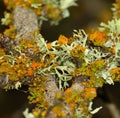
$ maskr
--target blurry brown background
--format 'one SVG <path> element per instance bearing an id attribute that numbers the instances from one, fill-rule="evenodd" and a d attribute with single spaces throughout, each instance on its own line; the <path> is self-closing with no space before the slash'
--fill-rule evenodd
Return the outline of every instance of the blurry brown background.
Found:
<path id="1" fill-rule="evenodd" d="M 51 41 L 55 40 L 60 36 L 58 35 L 63 34 L 69 37 L 70 36 L 71 36 L 74 29 L 84 29 L 88 32 L 90 29 L 98 27 L 100 22 L 105 22 L 110 19 L 111 19 L 111 13 L 110 8 L 112 7 L 112 3 L 114 3 L 114 0 L 78 0 L 78 5 L 77 7 L 73 7 L 69 9 L 70 11 L 70 17 L 63 20 L 62 20 L 58 26 L 50 26 L 49 23 L 45 22 L 42 27 L 41 30 L 42 35 L 43 35 L 46 40 Z M 15 90 L 11 90 L 6 92 L 4 90 L 0 90 L 0 118 L 23 118 L 22 114 L 21 114 L 23 110 L 27 107 L 28 107 L 31 109 L 35 106 L 31 105 L 28 105 L 27 95 L 29 94 L 24 91 L 27 91 L 27 87 L 25 86 L 23 86 L 20 91 Z M 116 104 L 114 105 L 118 107 L 117 108 L 120 112 L 120 92 L 119 94 L 120 88 L 120 84 L 118 83 L 117 82 L 114 86 L 106 85 L 103 87 L 98 89 L 98 96 L 94 101 L 94 106 L 95 108 L 101 106 L 103 106 L 103 109 L 95 115 L 92 117 L 97 118 L 120 118 L 120 116 L 114 117 L 111 115 L 111 111 L 107 107 L 109 103 Z M 5 11 L 5 7 L 3 3 L 3 0 L 0 0 L 0 18 L 4 17 L 3 16 L 3 12 Z M 5 27 L 0 25 L 0 32 L 2 33 L 5 28 Z"/>

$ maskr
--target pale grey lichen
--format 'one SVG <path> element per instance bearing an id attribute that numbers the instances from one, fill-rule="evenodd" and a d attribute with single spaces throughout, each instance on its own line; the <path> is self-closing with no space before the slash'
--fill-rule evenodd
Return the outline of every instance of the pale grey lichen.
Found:
<path id="1" fill-rule="evenodd" d="M 77 6 L 77 5 L 76 1 L 78 0 L 60 0 L 60 8 L 64 10 L 65 9 L 67 9 L 72 6 Z"/>
<path id="2" fill-rule="evenodd" d="M 117 63 L 114 59 L 111 63 L 109 58 L 107 61 L 106 69 L 102 70 L 97 76 L 97 77 L 101 77 L 109 84 L 114 84 L 114 83 L 111 77 L 110 70 L 117 67 Z"/>
<path id="3" fill-rule="evenodd" d="M 22 84 L 22 83 L 18 81 L 18 82 L 15 83 L 15 89 L 19 90 L 17 89 L 21 88 Z"/>
<path id="4" fill-rule="evenodd" d="M 78 118 L 90 118 L 90 116 L 86 116 L 86 114 L 84 114 L 81 108 L 77 108 L 76 110 L 75 108 L 75 116 L 73 117 Z"/>
<path id="5" fill-rule="evenodd" d="M 41 34 L 35 34 L 35 35 L 37 42 L 37 46 L 39 47 L 39 51 L 42 53 L 44 53 L 48 52 L 47 46 L 46 43 L 47 43 L 44 39 Z"/>
<path id="6" fill-rule="evenodd" d="M 62 13 L 61 12 L 62 18 L 66 18 L 70 16 L 70 12 L 69 12 L 68 8 L 72 6 L 77 6 L 77 5 L 76 1 L 78 0 L 42 0 L 47 4 L 51 4 L 53 7 L 61 9 Z M 50 21 L 51 25 L 58 25 L 58 21 L 52 20 Z M 41 17 L 44 17 L 44 19 L 43 18 L 42 20 L 40 15 L 40 20 L 41 24 L 44 20 L 45 19 L 46 20 L 48 20 L 47 17 L 43 16 Z M 37 6 L 33 6 L 36 7 L 37 9 Z"/>
<path id="7" fill-rule="evenodd" d="M 74 43 L 77 43 L 79 45 L 85 47 L 87 46 L 87 43 L 88 37 L 84 30 L 77 30 L 79 31 L 75 30 L 74 29 L 73 36 L 74 40 L 75 38 L 75 42 L 74 41 L 73 44 L 74 46 Z"/>
<path id="8" fill-rule="evenodd" d="M 114 3 L 112 8 L 111 9 L 111 10 L 113 14 L 112 18 L 113 17 L 114 18 L 118 18 L 118 12 L 117 5 L 118 4 Z"/>
<path id="9" fill-rule="evenodd" d="M 100 24 L 99 30 L 102 31 L 108 31 L 108 34 L 112 32 L 113 33 L 115 33 L 120 34 L 120 19 L 114 19 L 110 21 L 109 20 L 107 24 L 103 23 Z"/>
<path id="10" fill-rule="evenodd" d="M 72 79 L 72 73 L 73 73 L 75 69 L 75 65 L 72 61 L 72 58 L 70 52 L 73 48 L 70 46 L 66 44 L 61 45 L 55 41 L 51 43 L 51 50 L 48 50 L 46 43 L 47 43 L 41 35 L 38 35 L 36 39 L 37 41 L 37 46 L 39 47 L 39 51 L 44 55 L 40 58 L 43 60 L 47 60 L 47 55 L 54 54 L 55 56 L 51 61 L 50 59 L 50 64 L 49 66 L 38 70 L 37 73 L 40 74 L 46 75 L 46 72 L 48 75 L 48 73 L 55 76 L 56 75 L 58 80 L 59 86 L 60 89 L 65 88 L 69 85 L 68 84 L 67 82 Z M 57 64 L 55 67 L 54 63 L 58 63 Z M 62 84 L 63 82 L 63 86 Z"/>
<path id="11" fill-rule="evenodd" d="M 60 4 L 59 0 L 41 0 L 44 2 L 48 4 L 50 4 L 54 6 L 55 7 L 59 7 L 59 2 Z"/>
<path id="12" fill-rule="evenodd" d="M 96 60 L 102 59 L 103 58 L 107 56 L 108 55 L 110 54 L 108 53 L 103 53 L 102 51 L 95 48 L 90 48 L 92 49 L 86 49 L 84 55 L 86 56 L 84 57 L 86 64 L 88 64 L 94 62 Z"/>
<path id="13" fill-rule="evenodd" d="M 116 44 L 115 47 L 115 58 L 119 58 L 120 60 L 120 42 Z"/>
<path id="14" fill-rule="evenodd" d="M 31 7 L 36 8 L 38 8 L 43 5 L 41 4 L 37 4 L 33 3 L 35 4 L 31 4 Z"/>
<path id="15" fill-rule="evenodd" d="M 50 54 L 54 54 L 55 56 L 50 62 L 50 63 L 49 67 L 44 68 L 40 69 L 39 69 L 37 73 L 40 74 L 46 75 L 46 72 L 52 75 L 56 75 L 58 79 L 59 87 L 61 90 L 64 86 L 65 89 L 68 85 L 68 80 L 69 82 L 72 78 L 72 74 L 74 71 L 76 67 L 72 60 L 73 60 L 73 57 L 71 56 L 71 52 L 76 46 L 80 46 L 87 47 L 87 43 L 88 37 L 84 31 L 85 30 L 78 30 L 80 31 L 74 30 L 73 36 L 74 40 L 69 46 L 67 43 L 61 45 L 56 41 L 51 42 L 51 50 L 48 50 L 47 46 L 46 42 L 47 43 L 41 35 L 37 35 L 35 36 L 37 41 L 37 46 L 39 47 L 39 51 L 44 55 L 40 58 L 43 60 L 46 60 L 46 56 Z M 57 62 L 58 65 L 56 66 L 53 64 L 55 63 Z"/>
<path id="16" fill-rule="evenodd" d="M 12 55 L 4 55 L 0 57 L 0 61 L 2 59 L 3 61 L 3 58 L 6 62 L 11 64 L 11 66 L 14 66 L 15 62 L 15 59 L 13 53 L 11 52 L 10 54 Z"/>
<path id="17" fill-rule="evenodd" d="M 111 75 L 109 71 L 110 70 L 104 70 L 100 72 L 100 77 L 102 77 L 107 83 L 111 85 L 112 84 L 114 84 L 113 79 L 112 81 Z"/>
<path id="18" fill-rule="evenodd" d="M 90 102 L 89 105 L 88 110 L 89 110 L 91 114 L 95 114 L 101 109 L 103 108 L 101 106 L 93 110 L 92 108 L 93 102 Z"/>
<path id="19" fill-rule="evenodd" d="M 76 1 L 78 0 L 60 0 L 60 7 L 63 11 L 62 16 L 63 14 L 63 18 L 69 17 L 70 14 L 68 8 L 72 6 L 77 6 L 77 5 Z"/>
<path id="20" fill-rule="evenodd" d="M 10 18 L 10 13 L 7 12 L 4 17 L 4 18 L 1 19 L 2 26 L 3 25 L 5 25 L 10 23 L 12 21 L 8 18 Z"/>
<path id="21" fill-rule="evenodd" d="M 76 40 L 77 44 L 86 48 L 84 52 L 84 59 L 86 63 L 86 65 L 90 64 L 96 61 L 97 60 L 104 59 L 106 63 L 106 68 L 103 70 L 98 71 L 100 72 L 95 73 L 96 77 L 97 78 L 101 77 L 102 78 L 106 81 L 106 83 L 110 84 L 114 84 L 114 83 L 111 76 L 113 75 L 110 74 L 110 70 L 117 67 L 119 62 L 118 62 L 120 59 L 120 40 L 119 36 L 120 30 L 119 26 L 120 24 L 120 20 L 115 19 L 117 20 L 110 22 L 107 23 L 109 24 L 104 24 L 102 25 L 103 27 L 102 31 L 108 31 L 107 35 L 108 35 L 109 40 L 108 40 L 102 45 L 108 48 L 114 48 L 115 50 L 115 54 L 111 54 L 111 52 L 106 52 L 102 50 L 99 48 L 93 47 L 89 47 L 89 44 L 87 44 L 88 37 L 87 36 L 84 32 L 80 30 L 78 31 L 75 30 L 75 33 L 73 35 L 74 39 Z M 115 34 L 117 35 L 114 35 Z"/>
<path id="22" fill-rule="evenodd" d="M 106 35 L 108 39 L 103 45 L 108 48 L 114 49 L 114 53 L 110 56 L 111 57 L 106 60 L 108 61 L 106 67 L 108 67 L 104 70 L 100 72 L 100 76 L 101 76 L 105 79 L 107 83 L 112 84 L 113 84 L 113 81 L 111 77 L 112 75 L 110 74 L 110 70 L 115 68 L 119 66 L 120 56 L 120 35 L 119 37 L 120 33 L 120 19 L 114 18 L 114 19 L 110 21 L 109 20 L 107 24 L 105 23 L 101 23 L 99 29 L 100 31 L 105 32 L 106 32 Z M 113 10 L 115 10 L 114 8 Z"/>
<path id="23" fill-rule="evenodd" d="M 34 113 L 30 113 L 28 108 L 27 107 L 23 113 L 24 117 L 27 118 L 34 118 L 36 117 L 32 114 Z"/>

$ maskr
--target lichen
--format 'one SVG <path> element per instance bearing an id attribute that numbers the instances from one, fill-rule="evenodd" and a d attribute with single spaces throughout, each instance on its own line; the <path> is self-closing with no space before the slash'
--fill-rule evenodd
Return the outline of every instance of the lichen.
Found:
<path id="1" fill-rule="evenodd" d="M 3 18 L 1 23 L 9 25 L 12 29 L 8 29 L 11 31 L 5 31 L 6 36 L 1 34 L 0 35 L 0 84 L 5 90 L 11 89 L 15 89 L 19 90 L 22 85 L 28 85 L 29 97 L 28 95 L 29 102 L 36 105 L 36 106 L 32 113 L 28 113 L 28 108 L 24 113 L 25 118 L 31 117 L 35 118 L 40 117 L 44 118 L 50 115 L 53 115 L 53 117 L 60 117 L 91 118 L 94 113 L 98 112 L 101 108 L 92 109 L 92 101 L 97 95 L 96 91 L 98 87 L 101 87 L 105 84 L 114 84 L 115 81 L 120 81 L 120 27 L 119 29 L 120 22 L 120 18 L 115 18 L 107 23 L 102 23 L 97 30 L 87 34 L 84 30 L 73 30 L 73 36 L 69 37 L 63 36 L 65 35 L 60 35 L 56 41 L 51 42 L 47 42 L 43 37 L 38 31 L 33 31 L 32 34 L 34 38 L 32 39 L 23 39 L 21 38 L 18 40 L 15 39 L 16 31 L 14 30 L 13 23 L 10 23 L 11 14 L 5 12 L 6 16 L 4 20 Z M 57 0 L 44 0 L 40 1 L 22 0 L 14 2 L 14 0 L 8 1 L 9 0 L 4 0 L 6 5 L 7 9 L 11 10 L 20 5 L 25 8 L 31 9 L 39 16 L 44 19 L 51 19 L 54 23 L 59 21 L 67 15 L 63 15 L 64 11 L 68 10 L 69 7 L 76 5 L 75 0 L 55 1 Z M 54 84 L 57 88 L 52 94 L 52 98 L 48 100 L 49 96 L 45 96 L 48 92 L 50 96 L 49 90 L 48 90 L 51 86 L 48 81 L 51 81 L 54 80 Z M 42 10 L 44 5 L 44 10 L 48 10 L 47 14 Z M 4 76 L 5 80 L 3 81 Z"/>
<path id="2" fill-rule="evenodd" d="M 77 5 L 76 0 L 63 0 L 65 1 L 61 0 L 60 1 L 54 0 L 18 0 L 20 1 L 15 0 L 7 1 L 9 0 L 4 0 L 5 5 L 7 9 L 7 12 L 5 12 L 4 17 L 3 19 L 2 17 L 2 21 L 1 19 L 3 25 L 6 25 L 10 27 L 9 29 L 5 30 L 5 35 L 6 35 L 12 38 L 15 38 L 15 34 L 17 33 L 14 33 L 14 36 L 13 33 L 14 32 L 16 32 L 16 28 L 13 22 L 15 20 L 15 16 L 13 15 L 15 11 L 16 8 L 22 7 L 29 11 L 30 12 L 31 12 L 30 9 L 36 14 L 38 18 L 37 19 L 39 25 L 41 28 L 41 24 L 42 25 L 44 21 L 50 21 L 51 26 L 52 25 L 56 25 L 60 23 L 59 22 L 63 19 L 67 17 L 69 17 L 70 14 L 68 8 L 72 6 L 76 6 Z M 22 16 L 22 15 L 23 14 L 19 15 Z M 25 22 L 24 26 L 26 24 Z M 23 18 L 25 17 L 24 15 Z M 29 15 L 28 17 L 30 17 Z M 31 18 L 32 20 L 32 17 Z"/>

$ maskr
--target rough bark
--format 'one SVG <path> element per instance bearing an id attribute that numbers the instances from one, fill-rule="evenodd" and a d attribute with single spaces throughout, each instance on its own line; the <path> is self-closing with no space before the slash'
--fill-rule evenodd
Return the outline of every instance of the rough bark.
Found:
<path id="1" fill-rule="evenodd" d="M 37 18 L 38 19 L 36 14 L 30 9 L 25 8 L 21 6 L 19 6 L 15 8 L 14 11 L 14 26 L 17 31 L 16 39 L 33 39 L 34 37 L 32 33 L 30 32 L 37 30 L 38 28 L 38 22 Z"/>
<path id="2" fill-rule="evenodd" d="M 53 104 L 54 104 L 55 93 L 60 91 L 57 86 L 55 80 L 56 79 L 51 76 L 48 76 L 47 78 L 46 85 L 46 89 L 44 93 L 45 95 L 45 97 L 48 102 L 48 103 Z"/>

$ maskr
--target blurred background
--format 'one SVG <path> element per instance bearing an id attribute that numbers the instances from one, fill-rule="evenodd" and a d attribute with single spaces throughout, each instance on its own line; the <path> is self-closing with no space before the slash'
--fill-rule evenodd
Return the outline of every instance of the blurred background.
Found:
<path id="1" fill-rule="evenodd" d="M 58 26 L 49 26 L 51 25 L 47 22 L 44 22 L 41 29 L 41 33 L 45 39 L 49 41 L 49 42 L 52 41 L 56 40 L 59 36 L 61 34 L 62 34 L 68 37 L 71 36 L 74 29 L 83 29 L 87 32 L 88 32 L 94 28 L 95 30 L 97 26 L 99 26 L 100 21 L 101 22 L 106 22 L 111 19 L 111 15 L 112 15 L 110 8 L 112 7 L 112 3 L 116 2 L 113 0 L 78 0 L 78 5 L 77 7 L 73 7 L 69 9 L 70 11 L 70 17 L 62 20 L 59 24 Z M 29 107 L 30 109 L 34 108 L 34 105 L 29 105 L 28 102 L 27 97 L 28 95 L 27 90 L 27 86 L 23 86 L 19 91 L 15 90 L 11 90 L 6 92 L 4 90 L 0 89 L 0 118 L 23 118 L 22 113 L 23 109 L 24 111 L 26 107 Z M 116 115 L 120 110 L 120 92 L 119 94 L 120 88 L 120 84 L 116 82 L 114 86 L 106 85 L 102 86 L 104 87 L 98 89 L 98 96 L 94 99 L 94 103 L 93 107 L 96 108 L 96 107 L 103 106 L 103 109 L 93 116 L 93 118 L 120 118 L 120 115 L 117 115 L 116 116 L 112 113 L 113 111 Z M 3 3 L 3 0 L 0 0 L 0 18 L 2 18 L 5 10 L 5 7 Z M 4 31 L 5 27 L 0 25 L 0 32 L 2 33 Z"/>

